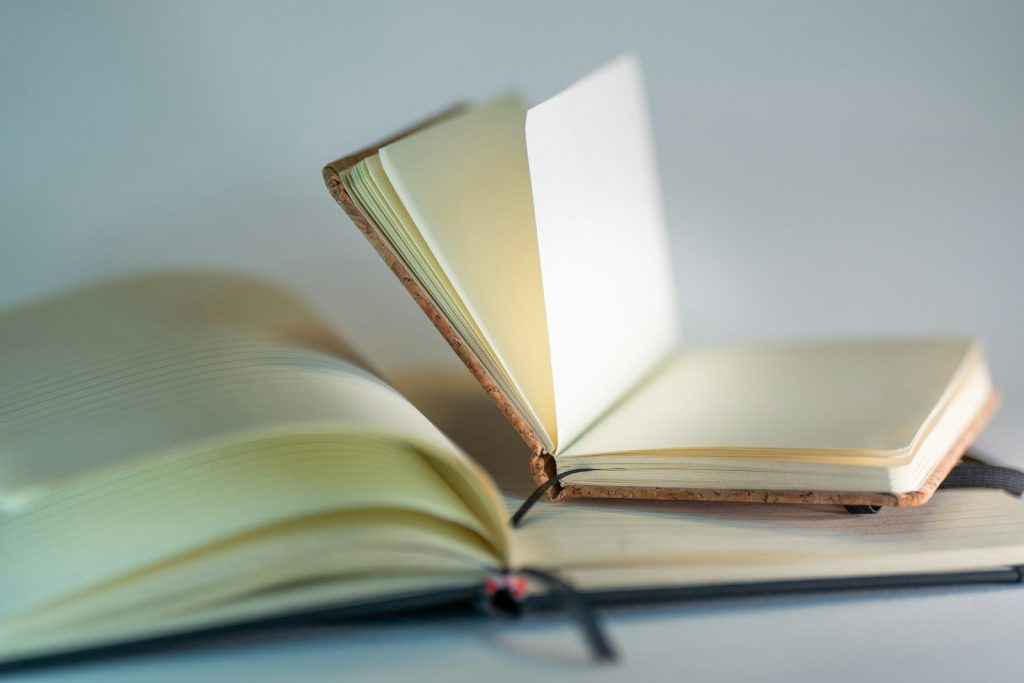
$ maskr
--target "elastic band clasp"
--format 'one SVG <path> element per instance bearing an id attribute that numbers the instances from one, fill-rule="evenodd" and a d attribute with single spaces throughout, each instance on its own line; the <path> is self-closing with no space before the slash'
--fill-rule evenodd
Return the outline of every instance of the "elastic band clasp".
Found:
<path id="1" fill-rule="evenodd" d="M 528 588 L 528 578 L 533 579 L 542 584 L 551 596 L 558 600 L 565 611 L 578 625 L 593 659 L 597 661 L 612 661 L 617 657 L 586 598 L 567 582 L 555 575 L 543 570 L 532 568 L 522 568 L 513 573 L 498 574 L 488 579 L 484 585 L 484 592 L 490 611 L 513 616 L 523 616 Z"/>
<path id="2" fill-rule="evenodd" d="M 549 479 L 534 490 L 510 518 L 509 523 L 511 527 L 516 528 L 528 512 L 547 491 L 567 477 L 579 473 L 593 471 L 593 468 L 578 468 L 560 473 Z"/>

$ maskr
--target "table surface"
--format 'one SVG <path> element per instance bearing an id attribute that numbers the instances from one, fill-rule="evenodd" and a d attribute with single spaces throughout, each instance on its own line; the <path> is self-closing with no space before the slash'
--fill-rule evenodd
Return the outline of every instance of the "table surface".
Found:
<path id="1" fill-rule="evenodd" d="M 41 2 L 0 4 L 0 90 L 3 94 L 0 176 L 0 307 L 119 273 L 156 268 L 225 268 L 259 275 L 298 292 L 404 391 L 433 386 L 434 373 L 459 371 L 449 350 L 329 198 L 318 176 L 322 164 L 461 98 L 481 98 L 518 84 L 536 102 L 627 47 L 635 50 L 645 65 L 686 335 L 696 344 L 796 337 L 959 334 L 981 337 L 1006 401 L 979 444 L 1011 465 L 1024 466 L 1024 317 L 1020 305 L 1024 288 L 1024 5 L 1018 2 L 792 3 L 363 3 L 332 0 L 271 4 L 243 2 Z M 75 681 L 420 679 L 491 680 L 709 679 L 952 680 L 1008 678 L 1020 670 L 1019 615 L 1024 613 L 1024 589 L 895 592 L 695 605 L 609 614 L 604 621 L 623 658 L 611 668 L 588 664 L 574 627 L 559 619 L 509 623 L 463 620 L 381 623 L 217 643 L 144 657 L 37 672 L 26 679 Z M 489 422 L 459 439 L 472 454 L 494 456 L 510 436 L 489 407 L 446 409 L 427 392 L 416 401 L 449 429 Z M 521 447 L 489 464 L 501 480 L 525 472 Z"/>

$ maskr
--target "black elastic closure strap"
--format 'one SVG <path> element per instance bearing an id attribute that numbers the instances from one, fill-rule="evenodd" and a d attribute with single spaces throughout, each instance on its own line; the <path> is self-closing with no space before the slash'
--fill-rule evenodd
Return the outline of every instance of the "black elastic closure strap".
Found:
<path id="1" fill-rule="evenodd" d="M 844 505 L 845 510 L 849 513 L 857 515 L 872 514 L 876 514 L 881 510 L 882 506 L 878 505 Z"/>
<path id="2" fill-rule="evenodd" d="M 1024 472 L 1013 468 L 994 464 L 980 457 L 972 451 L 968 451 L 960 463 L 954 467 L 938 488 L 943 489 L 980 488 L 1000 489 L 1020 498 L 1024 492 Z"/>
<path id="3" fill-rule="evenodd" d="M 513 528 L 517 527 L 528 512 L 547 491 L 567 477 L 579 473 L 593 471 L 592 468 L 579 468 L 560 473 L 545 482 L 535 489 L 527 499 L 522 504 L 511 517 L 509 523 Z"/>
<path id="4" fill-rule="evenodd" d="M 580 627 L 586 643 L 594 659 L 603 662 L 610 662 L 616 660 L 616 654 L 599 623 L 591 606 L 583 595 L 576 591 L 571 585 L 552 573 L 533 568 L 521 568 L 516 573 L 535 579 L 544 584 L 552 596 L 560 600 L 564 608 Z"/>

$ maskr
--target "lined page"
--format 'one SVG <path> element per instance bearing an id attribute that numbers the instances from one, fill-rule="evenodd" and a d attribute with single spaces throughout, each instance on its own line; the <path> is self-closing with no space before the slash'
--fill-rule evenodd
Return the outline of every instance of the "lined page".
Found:
<path id="1" fill-rule="evenodd" d="M 394 593 L 442 586 L 455 577 L 468 584 L 500 561 L 475 519 L 423 458 L 411 451 L 361 438 L 326 436 L 276 439 L 194 454 L 191 458 L 144 463 L 114 481 L 84 482 L 49 497 L 29 515 L 0 518 L 0 546 L 4 559 L 4 580 L 0 586 L 0 658 L 20 650 L 36 650 L 105 638 L 136 638 L 187 624 L 216 623 L 216 615 L 287 611 L 310 605 L 294 587 L 313 589 L 334 585 L 334 602 L 371 599 L 385 589 Z M 381 586 L 366 585 L 365 576 L 381 579 Z"/>
<path id="2" fill-rule="evenodd" d="M 505 530 L 495 487 L 486 474 L 394 389 L 362 368 L 346 345 L 303 305 L 281 289 L 248 277 L 192 272 L 137 277 L 99 285 L 0 315 L 0 387 L 0 513 L 30 509 L 33 500 L 84 475 L 99 475 L 137 459 L 284 434 L 331 433 L 377 434 L 379 438 L 404 443 L 432 460 L 434 469 L 504 546 Z"/>
<path id="3" fill-rule="evenodd" d="M 539 504 L 515 536 L 519 563 L 556 569 L 585 588 L 642 587 L 765 580 L 991 568 L 1024 563 L 1024 503 L 999 490 L 952 490 L 937 492 L 926 505 L 909 508 L 886 508 L 878 516 L 850 515 L 837 506 L 823 506 L 637 501 L 568 502 Z"/>
<path id="4" fill-rule="evenodd" d="M 282 522 L 370 510 L 404 511 L 443 521 L 475 533 L 479 540 L 491 534 L 421 456 L 396 444 L 375 442 L 372 436 L 341 436 L 321 434 L 302 437 L 278 437 L 202 449 L 188 456 L 168 456 L 140 461 L 110 477 L 87 478 L 35 501 L 30 512 L 0 517 L 0 546 L 4 559 L 4 580 L 0 586 L 0 628 L 6 619 L 82 592 L 122 580 L 169 563 L 195 561 L 190 555 L 270 529 Z M 361 551 L 372 549 L 372 538 L 345 549 L 352 559 L 335 562 L 336 572 L 351 566 Z M 269 585 L 273 579 L 273 566 L 253 567 Z M 335 523 L 358 529 L 361 517 L 354 515 Z M 290 555 L 285 533 L 278 551 Z M 492 555 L 478 539 L 479 556 Z M 312 567 L 297 567 L 313 577 Z"/>
<path id="5" fill-rule="evenodd" d="M 438 571 L 502 563 L 507 551 L 504 519 L 493 483 L 402 396 L 359 366 L 345 346 L 298 302 L 274 287 L 240 277 L 194 273 L 133 278 L 85 289 L 0 316 L 0 383 L 5 389 L 0 405 L 0 551 L 4 563 L 0 588 L 0 643 L 35 623 L 41 631 L 68 626 L 65 620 L 87 614 L 101 620 L 121 609 L 139 615 L 163 609 L 179 610 L 273 588 L 281 581 L 315 580 L 363 571 Z M 335 552 L 311 552 L 311 538 L 326 535 L 344 542 Z"/>
<path id="6" fill-rule="evenodd" d="M 144 277 L 99 286 L 0 315 L 0 387 L 0 510 L 54 483 L 113 466 L 135 457 L 230 435 L 327 425 L 397 430 L 455 454 L 457 450 L 399 394 L 361 367 L 349 349 L 307 309 L 279 289 L 245 278 L 195 273 Z"/>

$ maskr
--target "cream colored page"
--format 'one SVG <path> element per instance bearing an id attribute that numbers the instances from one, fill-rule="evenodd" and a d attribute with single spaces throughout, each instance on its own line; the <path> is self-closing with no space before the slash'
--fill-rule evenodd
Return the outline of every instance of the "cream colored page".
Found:
<path id="1" fill-rule="evenodd" d="M 274 287 L 243 278 L 195 273 L 147 277 L 103 285 L 14 311 L 0 317 L 0 387 L 0 502 L 10 502 L 52 483 L 121 463 L 133 457 L 234 434 L 327 424 L 396 431 L 457 454 L 457 450 L 399 394 L 361 368 L 344 344 L 294 299 Z"/>
<path id="2" fill-rule="evenodd" d="M 560 451 L 566 448 L 614 402 L 646 375 L 679 345 L 680 324 L 663 216 L 656 160 L 639 66 L 634 58 L 625 56 L 590 75 L 553 98 L 528 110 L 526 134 L 546 310 Z"/>
<path id="3" fill-rule="evenodd" d="M 1 319 L 3 405 L 0 410 L 0 469 L 3 485 L 0 543 L 4 579 L 0 584 L 0 641 L 9 643 L 27 633 L 55 635 L 73 619 L 95 618 L 100 631 L 118 614 L 151 615 L 150 629 L 223 601 L 243 600 L 284 583 L 329 580 L 362 573 L 418 572 L 470 576 L 507 561 L 506 523 L 492 482 L 399 394 L 358 366 L 346 348 L 303 307 L 278 289 L 245 278 L 193 273 L 130 279 L 88 289 L 6 314 Z M 315 547 L 327 534 L 339 544 L 329 552 Z M 69 637 L 85 637 L 89 629 L 68 631 Z"/>
<path id="4" fill-rule="evenodd" d="M 539 416 L 533 413 L 528 402 L 511 380 L 508 371 L 499 361 L 476 321 L 466 308 L 394 189 L 384 170 L 379 157 L 374 155 L 357 164 L 345 178 L 346 188 L 383 234 L 401 260 L 419 282 L 462 340 L 469 348 L 548 451 L 553 453 L 554 447 Z"/>
<path id="5" fill-rule="evenodd" d="M 0 509 L 17 510 L 65 482 L 118 467 L 140 457 L 284 434 L 358 432 L 405 444 L 430 460 L 448 485 L 502 544 L 505 531 L 496 489 L 489 477 L 397 392 L 361 367 L 346 345 L 312 313 L 283 290 L 250 278 L 196 272 L 132 278 L 102 285 L 0 315 L 0 387 Z"/>
<path id="6" fill-rule="evenodd" d="M 635 587 L 855 575 L 990 568 L 1024 563 L 1024 503 L 998 490 L 958 490 L 938 492 L 927 505 L 910 508 L 893 508 L 873 517 L 850 515 L 837 506 L 649 502 L 539 504 L 514 536 L 519 564 L 555 569 L 582 588 Z"/>
<path id="7" fill-rule="evenodd" d="M 557 438 L 543 293 L 538 260 L 523 129 L 525 112 L 516 97 L 505 97 L 471 109 L 383 148 L 378 153 L 386 174 L 444 273 L 511 379 L 554 442 Z"/>
<path id="8" fill-rule="evenodd" d="M 280 590 L 260 592 L 245 599 L 211 604 L 204 609 L 163 615 L 155 621 L 149 613 L 138 615 L 126 614 L 115 619 L 92 620 L 85 629 L 77 625 L 68 628 L 53 628 L 44 632 L 6 633 L 0 641 L 0 659 L 43 655 L 70 648 L 97 647 L 140 637 L 179 633 L 213 626 L 233 624 L 304 610 L 317 610 L 326 605 L 341 605 L 404 594 L 432 592 L 478 584 L 483 579 L 476 573 L 437 574 L 417 571 L 406 573 L 376 573 L 371 575 L 345 576 L 338 580 L 312 583 L 304 582 L 284 587 Z"/>
<path id="9" fill-rule="evenodd" d="M 873 451 L 890 454 L 909 447 L 962 368 L 979 353 L 971 341 L 962 340 L 808 343 L 685 350 L 655 378 L 617 407 L 574 445 L 564 456 L 612 453 L 725 449 L 834 451 L 839 450 Z"/>
<path id="10" fill-rule="evenodd" d="M 0 633 L 36 633 L 91 622 L 144 616 L 155 621 L 202 610 L 225 602 L 247 600 L 271 587 L 281 587 L 306 582 L 358 581 L 362 576 L 419 573 L 429 577 L 440 574 L 485 576 L 494 570 L 493 555 L 485 545 L 467 529 L 433 518 L 398 510 L 369 509 L 352 512 L 330 513 L 293 520 L 250 534 L 233 538 L 201 550 L 56 602 L 0 625 Z"/>
<path id="11" fill-rule="evenodd" d="M 169 455 L 141 460 L 118 470 L 115 476 L 86 478 L 34 501 L 32 509 L 0 517 L 0 546 L 4 559 L 4 580 L 0 585 L 0 623 L 90 590 L 97 590 L 170 563 L 181 562 L 218 544 L 242 542 L 285 525 L 322 516 L 351 513 L 337 523 L 357 528 L 360 511 L 391 510 L 433 519 L 471 531 L 497 563 L 502 555 L 490 532 L 445 484 L 426 460 L 407 448 L 365 436 L 337 436 L 327 433 L 296 437 L 273 437 L 197 450 L 189 456 Z M 273 567 L 237 568 L 259 572 L 268 588 L 273 584 Z M 370 544 L 347 546 L 343 551 L 355 555 L 374 546 Z M 287 556 L 290 546 L 286 535 L 278 549 Z M 315 568 L 296 566 L 315 579 Z M 429 546 L 429 536 L 420 539 Z"/>

